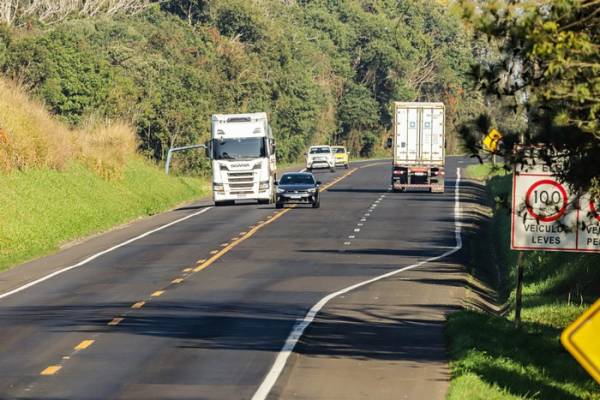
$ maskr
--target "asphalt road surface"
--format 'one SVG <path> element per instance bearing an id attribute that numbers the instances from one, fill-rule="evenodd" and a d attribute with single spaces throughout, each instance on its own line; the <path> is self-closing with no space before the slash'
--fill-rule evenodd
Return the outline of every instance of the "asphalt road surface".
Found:
<path id="1" fill-rule="evenodd" d="M 348 170 L 315 173 L 328 189 L 322 193 L 320 210 L 302 206 L 277 211 L 273 206 L 251 204 L 212 208 L 207 201 L 141 222 L 73 246 L 60 253 L 0 274 L 0 295 L 145 232 L 181 218 L 189 218 L 123 245 L 82 265 L 0 299 L 0 399 L 248 399 L 253 398 L 360 399 L 443 398 L 448 380 L 443 335 L 443 317 L 459 304 L 462 296 L 456 252 L 455 195 L 456 169 L 466 160 L 456 157 L 447 158 L 446 194 L 389 192 L 390 161 L 356 163 Z M 308 311 L 328 294 L 405 267 L 411 267 L 394 275 L 330 298 L 301 336 L 293 353 L 280 366 L 282 371 L 272 369 L 291 331 L 302 323 Z M 424 261 L 447 253 L 447 257 L 429 262 Z"/>

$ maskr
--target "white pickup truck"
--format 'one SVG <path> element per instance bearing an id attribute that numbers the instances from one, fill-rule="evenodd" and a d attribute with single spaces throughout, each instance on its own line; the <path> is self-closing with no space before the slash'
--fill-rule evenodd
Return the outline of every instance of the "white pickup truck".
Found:
<path id="1" fill-rule="evenodd" d="M 308 151 L 306 155 L 306 169 L 310 171 L 310 170 L 320 168 L 329 168 L 331 172 L 335 172 L 335 155 L 331 147 L 327 145 L 321 145 L 317 146 L 311 146 Z"/>

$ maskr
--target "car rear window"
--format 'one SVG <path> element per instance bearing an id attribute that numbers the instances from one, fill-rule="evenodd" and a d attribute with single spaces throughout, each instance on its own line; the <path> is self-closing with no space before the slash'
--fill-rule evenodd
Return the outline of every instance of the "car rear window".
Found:
<path id="1" fill-rule="evenodd" d="M 335 153 L 345 153 L 345 149 L 343 148 L 335 148 Z"/>
<path id="2" fill-rule="evenodd" d="M 330 153 L 330 148 L 328 147 L 317 147 L 315 148 L 311 148 L 310 150 L 310 154 L 317 154 L 326 153 Z"/>
<path id="3" fill-rule="evenodd" d="M 303 174 L 285 174 L 281 177 L 280 182 L 280 184 L 284 185 L 295 184 L 314 184 L 314 179 L 311 175 Z"/>

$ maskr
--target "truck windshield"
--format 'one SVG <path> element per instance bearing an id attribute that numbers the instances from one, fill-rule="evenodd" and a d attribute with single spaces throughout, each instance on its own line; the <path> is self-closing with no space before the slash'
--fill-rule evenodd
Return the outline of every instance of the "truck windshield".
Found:
<path id="1" fill-rule="evenodd" d="M 244 159 L 261 158 L 266 157 L 266 148 L 264 138 L 238 138 L 236 139 L 213 139 L 213 159 L 220 160 L 233 160 Z"/>
<path id="2" fill-rule="evenodd" d="M 318 147 L 314 148 L 311 148 L 310 150 L 310 154 L 319 154 L 330 153 L 331 151 L 329 147 Z"/>

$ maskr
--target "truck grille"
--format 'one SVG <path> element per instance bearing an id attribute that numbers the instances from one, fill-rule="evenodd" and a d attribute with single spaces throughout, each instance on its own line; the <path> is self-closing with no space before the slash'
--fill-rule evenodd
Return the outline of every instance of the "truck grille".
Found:
<path id="1" fill-rule="evenodd" d="M 253 189 L 254 180 L 252 172 L 228 172 L 228 180 L 231 193 L 252 193 Z"/>

